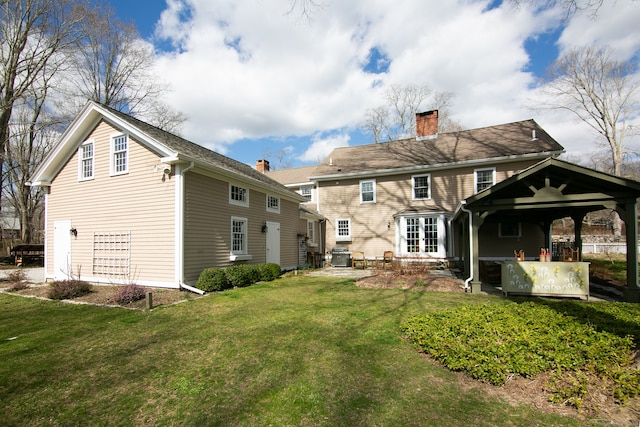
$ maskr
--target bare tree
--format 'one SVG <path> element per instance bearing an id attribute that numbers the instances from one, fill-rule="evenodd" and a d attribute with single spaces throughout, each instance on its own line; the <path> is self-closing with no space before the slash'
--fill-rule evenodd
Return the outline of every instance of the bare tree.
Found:
<path id="1" fill-rule="evenodd" d="M 633 73 L 637 65 L 633 62 L 619 62 L 611 59 L 611 49 L 590 47 L 571 51 L 559 58 L 550 68 L 548 81 L 542 88 L 543 99 L 537 107 L 546 109 L 568 111 L 601 135 L 610 153 L 613 168 L 612 173 L 619 176 L 627 150 L 627 145 L 631 137 L 638 134 L 638 129 L 633 127 L 631 120 L 640 114 L 640 82 Z"/>
<path id="2" fill-rule="evenodd" d="M 604 0 L 510 0 L 511 3 L 519 6 L 525 4 L 529 4 L 534 6 L 539 9 L 546 9 L 559 8 L 563 13 L 566 18 L 580 12 L 589 12 L 592 17 L 596 17 L 600 8 L 604 5 Z"/>
<path id="3" fill-rule="evenodd" d="M 153 47 L 142 40 L 133 23 L 125 23 L 117 18 L 112 7 L 100 3 L 94 8 L 84 5 L 84 19 L 81 25 L 82 35 L 71 58 L 72 72 L 68 78 L 70 85 L 66 89 L 67 99 L 72 100 L 70 112 L 74 113 L 90 99 L 117 110 L 139 117 L 166 130 L 174 131 L 186 120 L 186 116 L 175 111 L 161 101 L 161 95 L 168 91 L 168 86 L 159 80 L 153 71 L 154 57 Z"/>
<path id="4" fill-rule="evenodd" d="M 74 0 L 62 0 L 54 2 L 47 0 L 0 0 L 0 138 L 2 146 L 0 150 L 0 163 L 4 163 L 4 155 L 10 136 L 10 122 L 15 104 L 27 94 L 38 79 L 42 77 L 44 70 L 49 67 L 48 73 L 52 73 L 53 64 L 61 53 L 75 40 L 78 21 L 82 20 L 82 15 L 76 11 Z"/>
<path id="5" fill-rule="evenodd" d="M 16 104 L 10 125 L 10 137 L 5 148 L 4 186 L 3 190 L 15 212 L 19 217 L 22 241 L 28 243 L 32 242 L 36 231 L 40 229 L 40 217 L 43 211 L 44 193 L 41 188 L 26 186 L 34 170 L 41 162 L 59 134 L 56 130 L 59 121 L 48 119 L 45 109 L 48 88 L 46 80 L 43 85 L 36 85 Z"/>
<path id="6" fill-rule="evenodd" d="M 429 109 L 439 109 L 441 120 L 441 131 L 452 130 L 458 126 L 449 119 L 449 107 L 453 99 L 453 94 L 448 92 L 433 92 L 429 86 L 423 85 L 407 84 L 409 85 L 391 85 L 386 92 L 384 105 L 373 108 L 367 111 L 363 129 L 372 134 L 376 143 L 386 140 L 391 140 L 416 135 L 416 124 L 415 120 L 416 114 L 423 110 L 427 100 L 431 100 Z"/>

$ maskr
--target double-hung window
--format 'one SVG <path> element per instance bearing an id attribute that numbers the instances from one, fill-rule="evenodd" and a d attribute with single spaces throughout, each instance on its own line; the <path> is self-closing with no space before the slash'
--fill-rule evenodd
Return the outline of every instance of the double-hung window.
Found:
<path id="1" fill-rule="evenodd" d="M 312 186 L 302 186 L 300 190 L 300 194 L 304 197 L 309 201 L 312 201 Z"/>
<path id="2" fill-rule="evenodd" d="M 474 171 L 475 181 L 475 192 L 477 193 L 485 189 L 494 185 L 495 183 L 495 168 L 488 168 L 484 169 L 477 169 Z"/>
<path id="3" fill-rule="evenodd" d="M 111 150 L 112 154 L 111 165 L 111 174 L 114 175 L 120 174 L 124 174 L 128 172 L 128 139 L 127 135 L 119 135 L 111 138 Z"/>
<path id="4" fill-rule="evenodd" d="M 94 176 L 94 145 L 93 141 L 89 141 L 84 143 L 80 146 L 78 154 L 79 158 L 79 180 L 85 180 L 92 179 Z"/>
<path id="5" fill-rule="evenodd" d="M 232 255 L 247 255 L 247 218 L 233 217 L 231 219 L 231 251 Z"/>
<path id="6" fill-rule="evenodd" d="M 307 220 L 307 234 L 308 240 L 311 244 L 315 242 L 315 236 L 314 221 L 310 220 Z"/>
<path id="7" fill-rule="evenodd" d="M 376 203 L 376 182 L 374 178 L 369 180 L 360 180 L 360 203 Z"/>
<path id="8" fill-rule="evenodd" d="M 430 177 L 429 173 L 424 175 L 416 175 L 412 177 L 412 194 L 413 200 L 423 200 L 431 198 L 430 187 Z"/>
<path id="9" fill-rule="evenodd" d="M 229 186 L 229 203 L 232 204 L 247 207 L 249 206 L 249 197 L 248 190 L 245 188 L 237 185 L 231 184 Z"/>
<path id="10" fill-rule="evenodd" d="M 351 224 L 350 219 L 336 219 L 336 242 L 345 241 L 351 241 Z"/>

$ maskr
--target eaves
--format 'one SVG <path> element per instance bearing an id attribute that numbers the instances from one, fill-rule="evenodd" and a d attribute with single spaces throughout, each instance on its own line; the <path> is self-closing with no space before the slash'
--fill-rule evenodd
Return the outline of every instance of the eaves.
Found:
<path id="1" fill-rule="evenodd" d="M 489 158 L 477 159 L 453 162 L 404 167 L 382 169 L 345 173 L 341 173 L 311 176 L 309 179 L 316 182 L 327 181 L 338 179 L 389 176 L 410 173 L 420 173 L 461 168 L 466 167 L 493 165 L 523 160 L 532 160 L 558 156 L 564 152 L 564 150 L 558 150 L 556 151 L 550 151 Z"/>

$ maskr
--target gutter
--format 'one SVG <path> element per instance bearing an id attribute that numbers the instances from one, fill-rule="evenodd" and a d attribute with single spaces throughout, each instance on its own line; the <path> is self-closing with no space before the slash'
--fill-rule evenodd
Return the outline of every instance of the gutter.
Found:
<path id="1" fill-rule="evenodd" d="M 472 216 L 472 212 L 466 208 L 466 200 L 462 200 L 459 206 L 462 211 L 468 214 L 469 218 L 469 270 L 470 276 L 465 280 L 464 285 L 464 289 L 467 293 L 470 287 L 469 283 L 473 280 L 474 274 L 473 249 L 473 235 Z"/>
<path id="2" fill-rule="evenodd" d="M 179 243 L 180 258 L 179 263 L 180 273 L 179 288 L 187 290 L 198 294 L 202 295 L 206 292 L 186 284 L 184 278 L 184 179 L 185 173 L 196 167 L 194 162 L 190 162 L 189 166 L 180 171 L 181 179 L 180 185 L 181 185 L 179 201 L 176 202 L 181 204 L 178 206 L 179 212 L 179 236 L 176 236 Z"/>

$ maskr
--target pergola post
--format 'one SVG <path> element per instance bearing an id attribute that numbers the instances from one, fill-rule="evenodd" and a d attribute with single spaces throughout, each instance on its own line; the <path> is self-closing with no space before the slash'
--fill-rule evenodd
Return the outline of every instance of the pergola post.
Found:
<path id="1" fill-rule="evenodd" d="M 578 260 L 581 261 L 583 260 L 582 235 L 582 230 L 583 220 L 586 214 L 582 213 L 582 214 L 571 215 L 574 222 L 574 240 L 576 249 L 578 249 Z"/>
<path id="2" fill-rule="evenodd" d="M 640 302 L 640 289 L 638 281 L 638 224 L 637 203 L 637 199 L 628 199 L 622 210 L 620 208 L 618 212 L 622 211 L 626 230 L 627 258 L 627 285 L 624 290 L 624 299 L 628 302 Z"/>
<path id="3" fill-rule="evenodd" d="M 470 237 L 471 245 L 471 257 L 470 262 L 473 263 L 473 277 L 471 283 L 471 293 L 476 294 L 481 293 L 481 285 L 479 264 L 479 229 L 483 221 L 483 220 L 478 212 L 474 212 L 469 215 L 471 223 L 470 230 L 472 234 Z"/>

